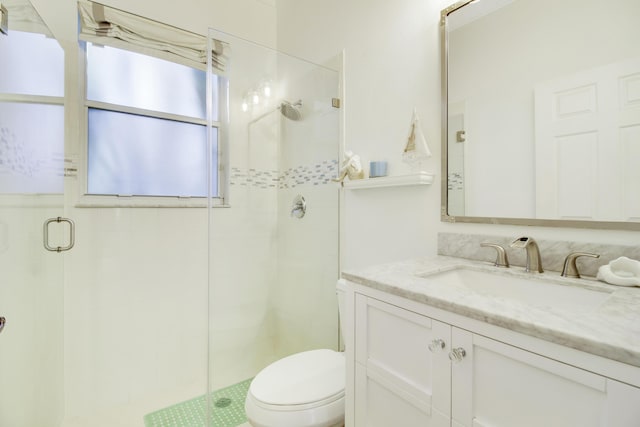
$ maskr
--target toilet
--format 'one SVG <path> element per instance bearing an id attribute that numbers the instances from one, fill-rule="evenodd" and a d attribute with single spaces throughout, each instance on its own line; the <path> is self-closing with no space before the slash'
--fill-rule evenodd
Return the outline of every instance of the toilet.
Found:
<path id="1" fill-rule="evenodd" d="M 256 375 L 249 388 L 245 403 L 245 411 L 250 425 L 254 427 L 338 427 L 344 425 L 345 402 L 344 392 L 345 388 L 345 361 L 343 353 L 328 349 L 319 349 L 294 354 L 272 363 Z M 338 281 L 336 291 L 338 298 L 339 314 L 343 316 L 345 287 L 343 281 Z"/>

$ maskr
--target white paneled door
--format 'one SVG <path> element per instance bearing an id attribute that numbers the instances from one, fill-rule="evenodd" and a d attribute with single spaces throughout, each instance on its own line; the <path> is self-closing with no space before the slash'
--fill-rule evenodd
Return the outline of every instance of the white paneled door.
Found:
<path id="1" fill-rule="evenodd" d="M 546 219 L 576 219 L 610 221 L 636 221 L 640 219 L 640 169 L 636 161 L 640 155 L 640 60 L 636 59 L 587 70 L 539 85 L 535 90 L 536 217 Z"/>

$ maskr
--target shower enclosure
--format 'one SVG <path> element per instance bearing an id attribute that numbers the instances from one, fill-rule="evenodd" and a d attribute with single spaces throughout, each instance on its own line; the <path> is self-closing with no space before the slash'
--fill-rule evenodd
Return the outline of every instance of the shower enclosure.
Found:
<path id="1" fill-rule="evenodd" d="M 33 7 L 25 0 L 7 1 L 8 32 L 0 34 L 0 251 L 0 316 L 7 320 L 0 332 L 0 425 L 34 427 L 90 427 L 159 426 L 150 415 L 160 413 L 181 417 L 170 411 L 186 401 L 204 405 L 195 420 L 175 419 L 172 425 L 229 426 L 208 393 L 248 380 L 267 364 L 285 355 L 312 348 L 336 348 L 338 344 L 337 309 L 334 288 L 338 273 L 338 186 L 329 180 L 336 175 L 339 141 L 339 111 L 331 106 L 338 93 L 338 72 L 330 67 L 313 64 L 222 33 L 211 32 L 210 37 L 229 45 L 228 67 L 218 78 L 227 94 L 211 107 L 222 114 L 207 123 L 219 131 L 214 145 L 218 164 L 209 164 L 210 172 L 220 178 L 208 197 L 195 204 L 181 199 L 173 206 L 133 206 L 133 196 L 123 196 L 119 206 L 82 201 L 86 138 L 80 124 L 86 120 L 75 105 L 77 87 L 69 87 L 77 77 L 74 45 L 61 48 Z M 305 198 L 306 212 L 295 211 L 297 196 Z"/>

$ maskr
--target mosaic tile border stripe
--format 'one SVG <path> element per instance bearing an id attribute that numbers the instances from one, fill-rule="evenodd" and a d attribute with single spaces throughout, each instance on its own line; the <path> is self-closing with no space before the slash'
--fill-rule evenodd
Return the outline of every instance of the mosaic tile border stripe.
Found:
<path id="1" fill-rule="evenodd" d="M 318 186 L 332 183 L 331 180 L 337 176 L 338 166 L 338 160 L 327 160 L 311 165 L 303 165 L 289 168 L 281 172 L 276 170 L 263 170 L 251 168 L 246 171 L 236 167 L 231 167 L 230 182 L 230 186 L 251 187 L 263 189 L 289 189 L 307 185 Z"/>
<path id="2" fill-rule="evenodd" d="M 285 170 L 279 177 L 279 188 L 284 189 L 295 188 L 302 185 L 325 185 L 331 183 L 331 179 L 337 177 L 338 164 L 338 160 L 327 160 L 310 166 L 299 166 Z"/>

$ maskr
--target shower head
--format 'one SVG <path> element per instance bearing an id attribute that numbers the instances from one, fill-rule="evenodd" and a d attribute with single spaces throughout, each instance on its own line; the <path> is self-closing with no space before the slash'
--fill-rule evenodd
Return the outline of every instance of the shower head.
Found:
<path id="1" fill-rule="evenodd" d="M 275 111 L 279 111 L 285 117 L 293 121 L 297 121 L 302 120 L 302 115 L 300 111 L 300 108 L 303 104 L 302 100 L 299 100 L 294 103 L 284 100 L 276 107 L 271 109 L 264 113 L 249 121 L 248 126 L 258 121 L 271 114 Z"/>
<path id="2" fill-rule="evenodd" d="M 287 118 L 293 121 L 298 121 L 302 119 L 302 116 L 299 108 L 303 105 L 302 100 L 299 100 L 293 104 L 285 100 L 280 104 L 278 108 L 282 115 Z"/>

